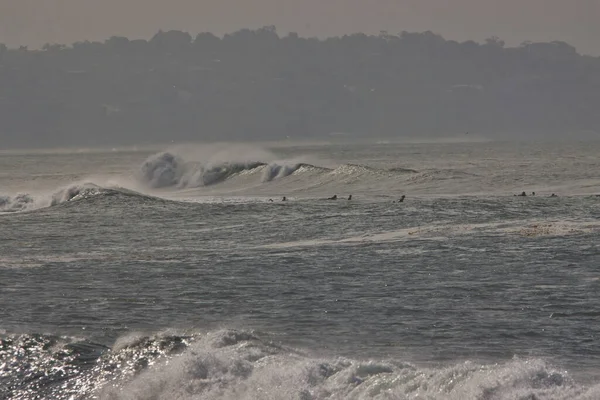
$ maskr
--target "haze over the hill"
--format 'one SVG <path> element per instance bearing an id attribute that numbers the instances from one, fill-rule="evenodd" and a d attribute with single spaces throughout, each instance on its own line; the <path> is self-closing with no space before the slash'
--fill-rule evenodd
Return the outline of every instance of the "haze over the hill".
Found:
<path id="1" fill-rule="evenodd" d="M 488 38 L 485 43 L 448 41 L 432 32 L 370 35 L 358 34 L 321 40 L 304 38 L 292 34 L 281 37 L 272 26 L 254 30 L 241 30 L 220 38 L 210 33 L 203 33 L 194 38 L 188 33 L 179 31 L 159 32 L 147 41 L 114 36 L 103 42 L 76 42 L 72 46 L 48 45 L 41 51 L 0 47 L 0 138 L 5 146 L 39 146 L 143 143 L 193 140 L 316 139 L 339 131 L 357 137 L 446 136 L 463 134 L 468 131 L 491 136 L 533 134 L 570 136 L 575 131 L 597 136 L 600 127 L 600 58 L 580 55 L 566 42 L 529 43 L 509 48 L 498 38 Z"/>
<path id="2" fill-rule="evenodd" d="M 451 7 L 434 0 L 409 0 L 364 2 L 333 0 L 320 2 L 256 0 L 252 2 L 175 0 L 168 3 L 162 1 L 6 0 L 0 3 L 0 147 L 35 147 L 77 145 L 110 145 L 202 140 L 321 139 L 337 132 L 359 138 L 435 137 L 463 135 L 494 137 L 541 135 L 569 137 L 574 133 L 600 137 L 600 57 L 583 55 L 599 46 L 600 24 L 596 23 L 599 1 L 513 0 L 454 0 Z"/>
<path id="3" fill-rule="evenodd" d="M 453 40 L 481 40 L 491 36 L 498 36 L 512 46 L 528 40 L 535 42 L 561 40 L 569 43 L 585 54 L 600 55 L 600 1 L 596 0 L 384 0 L 359 1 L 355 0 L 118 0 L 1 0 L 0 5 L 0 42 L 12 46 L 26 45 L 39 48 L 46 43 L 70 43 L 80 40 L 102 40 L 113 35 L 141 38 L 151 37 L 158 29 L 169 30 L 174 29 L 187 31 L 194 35 L 202 31 L 209 31 L 220 35 L 246 27 L 253 28 L 269 25 L 276 25 L 280 33 L 297 32 L 301 35 L 322 37 L 361 32 L 375 34 L 382 30 L 390 32 L 431 30 Z"/>

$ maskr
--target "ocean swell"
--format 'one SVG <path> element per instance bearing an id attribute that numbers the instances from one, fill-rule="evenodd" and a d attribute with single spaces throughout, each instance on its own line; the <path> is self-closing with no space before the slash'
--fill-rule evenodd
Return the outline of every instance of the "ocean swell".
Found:
<path id="1" fill-rule="evenodd" d="M 221 183 L 235 175 L 246 173 L 261 173 L 261 182 L 268 182 L 286 177 L 304 167 L 314 167 L 309 164 L 281 161 L 277 161 L 268 163 L 259 161 L 233 161 L 211 162 L 207 163 L 186 161 L 181 157 L 169 152 L 162 152 L 151 156 L 142 164 L 137 175 L 139 181 L 148 187 L 154 189 L 174 187 L 178 189 L 202 187 Z"/>
<path id="2" fill-rule="evenodd" d="M 145 197 L 144 195 L 125 189 L 119 188 L 105 188 L 92 183 L 82 183 L 80 184 L 71 184 L 52 193 L 40 194 L 35 194 L 23 193 L 12 196 L 0 196 L 0 214 L 5 213 L 11 213 L 36 210 L 43 208 L 57 206 L 66 203 L 93 198 L 99 196 L 108 196 L 117 194 L 128 195 L 135 195 Z"/>

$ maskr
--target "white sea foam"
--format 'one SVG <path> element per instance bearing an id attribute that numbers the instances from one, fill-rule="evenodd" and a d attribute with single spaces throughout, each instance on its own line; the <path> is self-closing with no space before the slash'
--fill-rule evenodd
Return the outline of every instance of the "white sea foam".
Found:
<path id="1" fill-rule="evenodd" d="M 51 193 L 35 193 L 37 194 L 22 193 L 12 196 L 4 196 L 0 197 L 0 213 L 15 212 L 31 210 L 60 204 L 66 202 L 86 198 L 106 192 L 106 190 L 92 183 L 76 183 L 58 189 Z"/>
<path id="2" fill-rule="evenodd" d="M 235 331 L 217 331 L 195 340 L 182 354 L 165 358 L 141 373 L 116 385 L 112 382 L 100 390 L 99 394 L 102 399 L 254 399 L 425 399 L 461 400 L 470 399 L 502 400 L 507 399 L 537 399 L 558 400 L 595 399 L 600 397 L 600 384 L 588 387 L 576 383 L 567 372 L 556 368 L 541 359 L 515 359 L 504 363 L 486 364 L 467 362 L 437 367 L 421 367 L 399 360 L 380 360 L 362 361 L 345 358 L 317 358 L 289 349 L 263 342 L 250 333 Z"/>
<path id="3" fill-rule="evenodd" d="M 394 230 L 384 231 L 366 232 L 337 239 L 314 239 L 272 243 L 261 245 L 262 248 L 274 248 L 314 247 L 337 244 L 356 245 L 371 243 L 379 243 L 394 242 L 419 238 L 425 238 L 429 240 L 443 240 L 460 235 L 472 235 L 484 232 L 488 235 L 497 235 L 502 237 L 517 236 L 527 237 L 542 236 L 562 236 L 578 234 L 600 232 L 600 222 L 586 221 L 580 222 L 537 220 L 508 220 L 494 223 L 448 224 L 442 224 L 436 223 Z"/>
<path id="4" fill-rule="evenodd" d="M 592 156 L 594 144 L 580 150 L 580 157 L 563 157 L 560 148 L 551 148 L 548 158 L 538 157 L 537 148 L 515 152 L 514 148 L 503 144 L 448 144 L 447 148 L 438 144 L 390 144 L 385 154 L 377 154 L 359 147 L 340 150 L 335 146 L 319 147 L 276 148 L 272 151 L 255 146 L 228 144 L 196 146 L 175 146 L 154 154 L 135 152 L 90 153 L 71 155 L 68 166 L 54 165 L 54 157 L 38 155 L 40 162 L 22 167 L 21 159 L 15 155 L 4 160 L 9 169 L 14 163 L 16 170 L 0 176 L 0 206 L 4 212 L 30 209 L 32 205 L 24 197 L 16 198 L 19 194 L 34 198 L 34 208 L 38 207 L 40 194 L 49 197 L 67 186 L 89 182 L 101 187 L 121 187 L 162 197 L 183 196 L 187 198 L 206 196 L 270 196 L 298 195 L 316 198 L 353 194 L 356 199 L 398 198 L 402 194 L 413 196 L 444 196 L 448 195 L 507 196 L 524 191 L 538 193 L 537 201 L 555 192 L 561 197 L 577 194 L 594 194 L 600 190 L 600 181 L 595 172 L 598 164 Z"/>
<path id="5" fill-rule="evenodd" d="M 163 188 L 170 188 L 182 189 L 203 187 L 219 184 L 237 175 L 245 176 L 255 173 L 261 173 L 261 182 L 266 183 L 289 176 L 301 168 L 318 168 L 295 160 L 277 160 L 268 162 L 243 158 L 217 162 L 213 160 L 207 162 L 195 161 L 188 161 L 176 154 L 168 152 L 162 152 L 151 156 L 143 163 L 137 176 L 140 182 L 152 189 Z"/>

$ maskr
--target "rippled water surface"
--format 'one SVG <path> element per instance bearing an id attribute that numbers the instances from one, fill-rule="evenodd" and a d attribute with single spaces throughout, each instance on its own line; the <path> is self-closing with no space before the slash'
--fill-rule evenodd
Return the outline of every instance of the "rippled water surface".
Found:
<path id="1" fill-rule="evenodd" d="M 7 153 L 0 155 L 0 399 L 54 398 L 343 399 L 600 399 L 600 248 L 598 239 L 600 230 L 600 183 L 596 143 L 562 144 L 436 143 L 422 144 L 286 146 L 272 149 L 237 146 L 161 152 Z M 528 197 L 512 196 L 525 190 Z M 324 200 L 336 193 L 339 200 Z"/>

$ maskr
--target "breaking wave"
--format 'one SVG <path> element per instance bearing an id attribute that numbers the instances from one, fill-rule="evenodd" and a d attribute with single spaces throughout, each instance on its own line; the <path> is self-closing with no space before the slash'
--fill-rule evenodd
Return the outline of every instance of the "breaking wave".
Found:
<path id="1" fill-rule="evenodd" d="M 405 168 L 380 169 L 368 166 L 355 164 L 344 164 L 331 168 L 290 160 L 265 162 L 261 161 L 232 161 L 213 163 L 190 162 L 177 155 L 170 152 L 161 152 L 150 157 L 142 164 L 137 175 L 138 180 L 147 187 L 155 189 L 172 187 L 177 189 L 194 188 L 219 184 L 235 176 L 259 174 L 263 183 L 285 178 L 291 175 L 307 172 L 312 172 L 323 177 L 328 176 L 335 181 L 336 177 L 357 179 L 372 176 L 379 177 L 393 177 L 416 173 L 417 171 Z"/>
<path id="2" fill-rule="evenodd" d="M 142 197 L 144 192 L 152 196 L 161 195 L 154 189 L 191 189 L 218 185 L 227 181 L 231 182 L 222 193 L 240 193 L 244 190 L 255 191 L 259 186 L 275 181 L 281 181 L 292 176 L 297 177 L 284 189 L 287 193 L 316 190 L 337 191 L 336 185 L 341 184 L 383 182 L 387 179 L 404 180 L 416 174 L 415 170 L 400 167 L 387 169 L 357 164 L 341 164 L 332 168 L 308 163 L 298 160 L 281 160 L 263 161 L 276 158 L 271 154 L 248 151 L 249 157 L 244 156 L 245 151 L 241 150 L 231 153 L 227 151 L 212 157 L 208 154 L 204 154 L 209 162 L 195 161 L 196 154 L 184 156 L 185 151 L 164 151 L 148 157 L 132 175 L 119 177 L 112 181 L 106 181 L 102 178 L 95 179 L 91 178 L 93 182 L 84 182 L 74 183 L 51 192 L 41 193 L 32 192 L 0 196 L 0 214 L 28 211 L 52 206 L 114 192 L 125 193 L 130 188 Z M 244 160 L 251 156 L 263 159 L 261 160 Z M 276 185 L 273 190 L 278 191 Z"/>
<path id="3" fill-rule="evenodd" d="M 206 161 L 196 161 L 197 154 L 186 155 L 181 151 L 164 151 L 148 157 L 132 174 L 108 178 L 90 178 L 94 183 L 75 183 L 50 193 L 39 193 L 31 192 L 5 196 L 0 196 L 0 213 L 11 213 L 49 207 L 116 191 L 125 193 L 130 188 L 138 193 L 169 198 L 174 195 L 181 200 L 182 193 L 168 195 L 155 189 L 190 189 L 214 186 L 209 195 L 260 195 L 268 196 L 301 193 L 318 198 L 341 192 L 350 193 L 360 196 L 388 196 L 393 191 L 404 190 L 405 185 L 429 185 L 433 182 L 458 182 L 470 179 L 472 173 L 456 170 L 432 170 L 420 171 L 399 166 L 388 168 L 348 163 L 326 167 L 305 162 L 299 159 L 285 160 L 270 160 L 276 158 L 272 154 L 247 152 L 247 158 L 242 150 L 232 153 L 226 151 L 216 156 L 204 154 Z M 281 181 L 281 185 L 273 184 Z"/>
<path id="4" fill-rule="evenodd" d="M 6 196 L 0 196 L 0 212 L 14 212 L 23 211 L 31 208 L 34 203 L 34 199 L 28 194 L 18 194 L 14 197 Z"/>
<path id="5" fill-rule="evenodd" d="M 81 184 L 73 184 L 58 190 L 50 194 L 38 194 L 36 195 L 24 193 L 18 194 L 14 196 L 0 196 L 0 213 L 10 213 L 34 210 L 49 207 L 57 206 L 65 203 L 94 198 L 98 196 L 126 195 L 130 196 L 133 195 L 143 197 L 149 197 L 123 188 L 105 188 L 92 183 L 83 183 Z"/>
<path id="6" fill-rule="evenodd" d="M 330 169 L 315 166 L 310 164 L 287 161 L 277 161 L 268 163 L 259 161 L 249 161 L 239 162 L 233 161 L 214 163 L 189 162 L 179 156 L 169 152 L 161 152 L 150 157 L 141 165 L 137 178 L 145 185 L 154 189 L 172 187 L 180 189 L 187 188 L 193 188 L 218 184 L 236 175 L 244 174 L 261 173 L 262 182 L 267 182 L 286 177 L 302 169 L 319 169 L 325 171 Z"/>
<path id="7" fill-rule="evenodd" d="M 38 335 L 13 335 L 0 340 L 0 398 L 13 399 L 51 398 L 56 399 L 85 398 L 116 399 L 289 399 L 313 400 L 324 399 L 484 399 L 489 400 L 512 399 L 582 400 L 600 398 L 600 385 L 585 386 L 578 383 L 565 372 L 540 359 L 519 359 L 493 364 L 466 362 L 445 366 L 424 368 L 401 360 L 379 360 L 363 361 L 341 357 L 330 358 L 316 357 L 273 343 L 249 331 L 223 330 L 187 336 L 170 335 L 140 336 L 133 335 L 119 339 L 112 347 L 67 338 Z"/>
<path id="8" fill-rule="evenodd" d="M 62 203 L 84 199 L 85 199 L 102 194 L 108 193 L 112 190 L 106 189 L 91 183 L 88 183 L 80 185 L 73 185 L 66 188 L 60 190 L 52 195 L 50 203 L 50 206 L 54 206 Z"/>
<path id="9" fill-rule="evenodd" d="M 180 157 L 168 152 L 164 152 L 149 157 L 141 166 L 138 176 L 141 182 L 152 188 L 160 188 L 169 187 L 186 188 L 212 185 L 221 182 L 234 174 L 244 171 L 255 169 L 265 164 L 257 162 L 241 163 L 228 163 L 220 165 L 206 166 L 198 163 L 186 162 Z"/>
<path id="10" fill-rule="evenodd" d="M 21 193 L 14 196 L 4 196 L 0 197 L 0 213 L 8 213 L 32 210 L 57 205 L 66 202 L 90 197 L 101 193 L 104 189 L 92 184 L 83 184 L 81 185 L 72 185 L 65 188 L 61 189 L 54 193 L 49 195 L 34 195 L 26 193 Z"/>
<path id="11" fill-rule="evenodd" d="M 264 166 L 262 170 L 262 182 L 269 182 L 273 180 L 286 177 L 294 173 L 299 172 L 306 170 L 329 171 L 329 169 L 323 167 L 319 167 L 309 164 L 302 163 L 292 164 L 288 164 L 282 163 L 274 162 Z"/>

